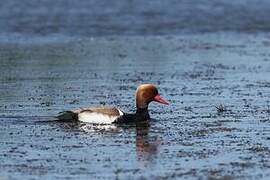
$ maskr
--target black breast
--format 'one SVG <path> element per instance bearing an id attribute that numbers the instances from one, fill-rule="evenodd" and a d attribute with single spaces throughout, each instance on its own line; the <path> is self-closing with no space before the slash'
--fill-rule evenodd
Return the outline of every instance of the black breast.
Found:
<path id="1" fill-rule="evenodd" d="M 147 121 L 150 119 L 150 115 L 149 115 L 148 111 L 138 112 L 138 111 L 134 114 L 126 114 L 126 113 L 115 120 L 114 123 L 118 124 L 123 123 L 134 123 L 138 122 Z"/>

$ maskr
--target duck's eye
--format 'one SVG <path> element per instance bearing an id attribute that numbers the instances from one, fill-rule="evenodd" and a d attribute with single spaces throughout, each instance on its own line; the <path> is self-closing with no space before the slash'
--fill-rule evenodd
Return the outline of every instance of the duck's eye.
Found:
<path id="1" fill-rule="evenodd" d="M 146 92 L 142 92 L 141 96 L 144 98 L 147 98 L 147 93 Z"/>

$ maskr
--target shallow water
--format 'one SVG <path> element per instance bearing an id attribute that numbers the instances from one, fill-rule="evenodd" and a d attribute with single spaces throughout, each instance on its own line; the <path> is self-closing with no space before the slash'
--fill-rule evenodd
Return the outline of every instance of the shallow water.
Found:
<path id="1" fill-rule="evenodd" d="M 162 34 L 176 34 L 186 32 L 213 32 L 224 31 L 257 32 L 270 30 L 270 4 L 269 0 L 262 0 L 258 1 L 252 0 L 236 0 L 232 1 L 224 0 L 202 0 L 198 1 L 186 0 L 122 0 L 109 1 L 105 0 L 82 0 L 78 1 L 70 0 L 6 0 L 1 0 L 0 5 L 0 33 L 18 33 L 28 35 L 39 34 L 37 35 L 60 34 L 65 34 L 71 36 L 91 36 L 116 35 L 136 35 L 141 34 L 145 35 Z"/>
<path id="2" fill-rule="evenodd" d="M 1 173 L 0 178 L 17 179 L 21 177 L 28 178 L 66 179 L 85 178 L 106 179 L 117 178 L 124 179 L 163 178 L 212 179 L 268 179 L 270 174 L 269 167 L 270 145 L 269 141 L 270 129 L 269 121 L 270 109 L 269 96 L 270 68 L 269 33 L 250 34 L 222 32 L 224 33 L 213 33 L 170 36 L 140 36 L 126 37 L 114 36 L 94 38 L 44 37 L 25 38 L 3 37 L 0 46 L 1 65 L 0 88 L 0 165 Z M 134 112 L 134 94 L 138 84 L 151 82 L 157 84 L 162 95 L 171 102 L 170 107 L 152 103 L 150 106 L 152 121 L 148 124 L 125 126 L 93 126 L 85 124 L 65 123 L 55 122 L 53 116 L 64 110 L 97 105 L 116 106 L 127 112 Z"/>

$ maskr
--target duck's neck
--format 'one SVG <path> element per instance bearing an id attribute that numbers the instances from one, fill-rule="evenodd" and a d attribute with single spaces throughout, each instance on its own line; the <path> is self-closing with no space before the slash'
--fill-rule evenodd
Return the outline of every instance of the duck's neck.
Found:
<path id="1" fill-rule="evenodd" d="M 136 114 L 141 114 L 148 113 L 148 107 L 145 108 L 141 108 L 137 107 Z"/>
<path id="2" fill-rule="evenodd" d="M 137 108 L 136 113 L 136 119 L 139 121 L 144 121 L 150 119 L 150 117 L 148 111 L 148 107 L 144 108 Z"/>

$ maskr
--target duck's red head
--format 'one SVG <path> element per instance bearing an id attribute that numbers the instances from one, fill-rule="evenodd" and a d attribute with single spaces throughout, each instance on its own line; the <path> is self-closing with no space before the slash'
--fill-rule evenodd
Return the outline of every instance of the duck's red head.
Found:
<path id="1" fill-rule="evenodd" d="M 153 101 L 163 104 L 164 104 L 168 105 L 169 103 L 160 96 L 157 89 L 154 85 L 150 84 L 143 84 L 138 87 L 136 93 L 136 102 L 137 108 L 147 108 L 149 103 Z"/>

